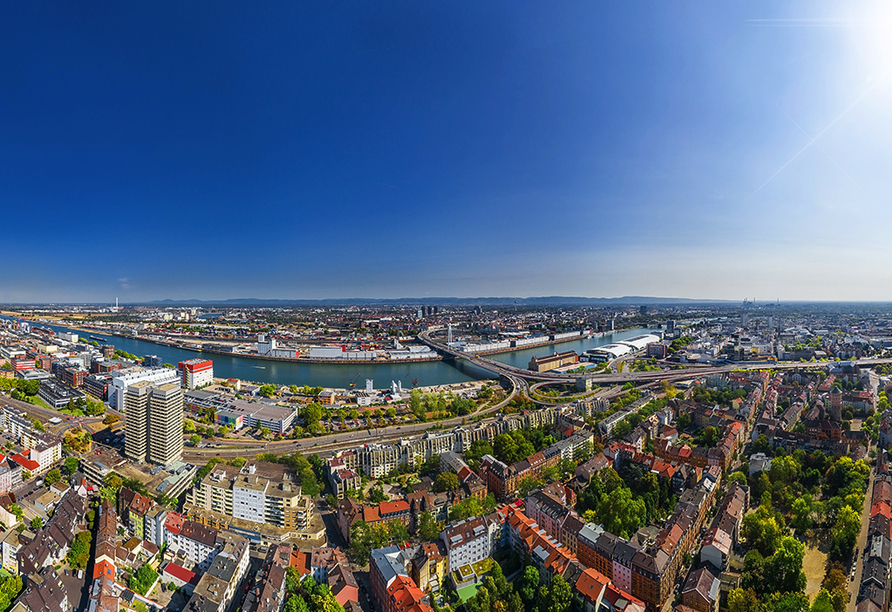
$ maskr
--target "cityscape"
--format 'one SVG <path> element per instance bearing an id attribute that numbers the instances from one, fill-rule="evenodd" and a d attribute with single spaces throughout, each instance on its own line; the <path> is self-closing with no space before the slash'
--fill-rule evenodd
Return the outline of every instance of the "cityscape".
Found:
<path id="1" fill-rule="evenodd" d="M 890 612 L 892 591 L 892 248 L 877 229 L 892 223 L 892 5 L 881 1 L 716 3 L 450 2 L 309 3 L 305 2 L 65 3 L 5 3 L 0 26 L 0 480 L 0 612 Z"/>

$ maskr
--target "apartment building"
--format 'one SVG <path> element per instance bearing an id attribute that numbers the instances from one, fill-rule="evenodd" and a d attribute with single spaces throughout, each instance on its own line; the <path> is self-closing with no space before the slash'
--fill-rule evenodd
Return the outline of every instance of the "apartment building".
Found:
<path id="1" fill-rule="evenodd" d="M 213 513 L 252 523 L 267 524 L 283 529 L 299 531 L 308 529 L 314 513 L 314 505 L 311 499 L 302 495 L 300 486 L 293 481 L 292 474 L 281 465 L 250 463 L 240 469 L 232 466 L 218 465 L 187 493 L 186 501 L 190 511 Z"/>
<path id="2" fill-rule="evenodd" d="M 379 612 L 432 612 L 428 596 L 421 590 L 410 576 L 406 568 L 411 561 L 411 557 L 407 558 L 397 546 L 396 545 L 371 551 L 370 571 L 371 593 Z"/>

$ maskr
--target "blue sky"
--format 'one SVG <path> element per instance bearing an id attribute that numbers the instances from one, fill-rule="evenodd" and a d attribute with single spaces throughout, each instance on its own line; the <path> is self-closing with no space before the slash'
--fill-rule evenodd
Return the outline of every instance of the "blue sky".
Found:
<path id="1" fill-rule="evenodd" d="M 89 301 L 251 297 L 280 298 L 541 295 L 617 296 L 644 295 L 740 299 L 890 299 L 889 241 L 892 183 L 892 9 L 881 3 L 597 3 L 412 2 L 383 3 L 20 3 L 6 7 L 0 27 L 0 258 L 0 301 Z"/>

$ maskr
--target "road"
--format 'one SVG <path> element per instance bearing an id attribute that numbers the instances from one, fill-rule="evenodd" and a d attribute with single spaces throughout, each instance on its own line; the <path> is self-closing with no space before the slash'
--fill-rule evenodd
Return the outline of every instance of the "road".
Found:
<path id="1" fill-rule="evenodd" d="M 739 363 L 720 366 L 697 365 L 693 364 L 679 370 L 664 370 L 647 372 L 605 373 L 589 375 L 595 384 L 604 384 L 632 382 L 656 382 L 662 380 L 672 381 L 742 370 L 783 369 L 801 369 L 828 366 L 829 362 L 791 362 L 789 363 Z M 505 375 L 510 374 L 529 381 L 539 381 L 570 382 L 575 381 L 578 375 L 555 374 L 546 372 L 539 373 L 526 370 L 493 360 L 456 350 L 430 337 L 431 332 L 422 332 L 416 337 L 423 343 L 443 354 L 459 359 L 464 359 L 471 363 L 496 374 Z M 892 358 L 879 359 L 837 360 L 841 363 L 850 363 L 867 366 L 892 363 Z"/>
<path id="2" fill-rule="evenodd" d="M 871 499 L 873 494 L 874 480 L 874 468 L 871 468 L 869 485 L 865 495 L 865 500 L 861 520 L 861 529 L 857 541 L 856 548 L 858 552 L 854 560 L 856 567 L 854 580 L 849 582 L 849 592 L 851 596 L 847 606 L 847 612 L 855 612 L 856 608 L 856 601 L 860 586 L 863 567 L 864 553 L 867 539 L 871 505 Z"/>
<path id="3" fill-rule="evenodd" d="M 414 423 L 377 429 L 353 431 L 311 438 L 265 442 L 259 442 L 232 440 L 220 440 L 221 448 L 185 448 L 183 455 L 185 460 L 195 462 L 205 461 L 213 457 L 230 458 L 254 453 L 267 452 L 281 453 L 301 451 L 311 451 L 315 453 L 332 451 L 364 444 L 394 441 L 404 437 L 423 434 L 435 426 L 437 431 L 447 430 L 468 421 L 470 417 L 484 416 L 498 412 L 519 394 L 529 399 L 529 393 L 526 381 L 510 375 L 505 377 L 512 383 L 512 389 L 501 402 L 478 411 L 473 414 L 430 423 Z M 482 423 L 492 419 L 482 419 Z"/>

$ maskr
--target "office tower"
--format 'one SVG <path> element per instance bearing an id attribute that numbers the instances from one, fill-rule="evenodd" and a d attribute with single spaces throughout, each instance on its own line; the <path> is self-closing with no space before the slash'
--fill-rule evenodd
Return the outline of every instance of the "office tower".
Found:
<path id="1" fill-rule="evenodd" d="M 109 404 L 119 411 L 125 411 L 124 398 L 126 390 L 129 386 L 141 381 L 147 381 L 156 385 L 177 381 L 179 377 L 177 371 L 171 368 L 146 368 L 134 367 L 129 369 L 114 371 L 112 384 L 109 388 Z"/>
<path id="2" fill-rule="evenodd" d="M 181 460 L 183 447 L 183 392 L 179 384 L 174 382 L 152 387 L 149 406 L 147 458 L 149 462 L 167 466 Z"/>
<path id="3" fill-rule="evenodd" d="M 125 453 L 128 458 L 141 462 L 148 462 L 168 466 L 180 460 L 182 455 L 183 393 L 178 383 L 169 383 L 154 385 L 148 381 L 140 381 L 128 387 L 125 394 L 125 433 Z"/>
<path id="4" fill-rule="evenodd" d="M 125 455 L 132 460 L 145 462 L 147 454 L 147 429 L 149 406 L 149 397 L 152 383 L 148 381 L 139 381 L 127 387 L 124 395 L 125 417 Z"/>

